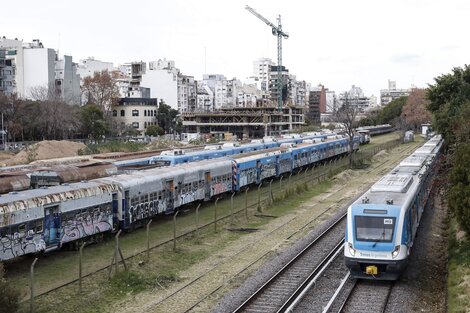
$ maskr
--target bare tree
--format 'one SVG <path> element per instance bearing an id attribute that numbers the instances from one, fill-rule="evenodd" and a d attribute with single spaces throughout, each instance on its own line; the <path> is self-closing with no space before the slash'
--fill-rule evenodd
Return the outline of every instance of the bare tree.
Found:
<path id="1" fill-rule="evenodd" d="M 92 104 L 96 105 L 102 109 L 104 113 L 109 113 L 114 105 L 118 103 L 119 97 L 119 91 L 115 81 L 111 75 L 107 70 L 99 72 L 95 72 L 92 77 L 86 77 L 83 81 L 83 85 L 82 90 L 84 94 L 85 104 Z"/>
<path id="2" fill-rule="evenodd" d="M 68 105 L 56 91 L 54 86 L 44 87 L 46 86 L 37 86 L 30 89 L 30 95 L 37 101 L 40 109 L 38 118 L 39 122 L 39 127 L 42 134 L 42 139 L 64 139 L 72 137 L 75 132 L 79 129 L 79 120 L 77 110 L 77 106 Z"/>
<path id="3" fill-rule="evenodd" d="M 353 161 L 353 155 L 355 142 L 354 141 L 354 131 L 357 126 L 356 118 L 359 112 L 358 106 L 351 103 L 349 96 L 346 91 L 345 94 L 342 105 L 335 111 L 335 116 L 336 122 L 342 124 L 345 130 L 345 131 L 349 138 L 349 166 L 352 167 Z"/>

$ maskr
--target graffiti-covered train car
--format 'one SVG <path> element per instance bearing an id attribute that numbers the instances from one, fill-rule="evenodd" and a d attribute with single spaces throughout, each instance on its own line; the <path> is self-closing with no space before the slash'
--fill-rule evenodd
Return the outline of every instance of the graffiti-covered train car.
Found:
<path id="1" fill-rule="evenodd" d="M 117 190 L 115 185 L 98 182 L 83 182 L 10 193 L 0 197 L 0 260 L 5 260 L 31 253 L 56 249 L 69 242 L 111 231 L 114 227 L 114 220 L 116 205 L 112 203 Z"/>

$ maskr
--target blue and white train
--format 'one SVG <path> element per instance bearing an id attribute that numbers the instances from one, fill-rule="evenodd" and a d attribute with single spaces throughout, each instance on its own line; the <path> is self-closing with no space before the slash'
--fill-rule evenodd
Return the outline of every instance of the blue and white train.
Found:
<path id="1" fill-rule="evenodd" d="M 383 177 L 348 208 L 344 252 L 346 265 L 350 270 L 352 277 L 359 278 L 387 280 L 397 280 L 405 268 L 416 237 L 416 233 L 423 213 L 428 203 L 433 180 L 438 162 L 438 157 L 443 141 L 440 135 L 435 137 L 419 148 L 410 156 L 405 159 L 389 173 Z"/>
<path id="2" fill-rule="evenodd" d="M 249 184 L 258 184 L 265 179 L 277 177 L 286 173 L 294 172 L 305 166 L 347 153 L 349 147 L 347 138 L 329 138 L 324 142 L 299 144 L 298 146 L 272 148 L 264 151 L 241 154 L 214 159 L 138 171 L 86 181 L 9 193 L 0 196 L 0 261 L 12 259 L 23 255 L 61 248 L 65 244 L 99 239 L 103 234 L 120 230 L 128 230 L 145 225 L 148 220 L 160 214 L 169 214 L 183 206 L 198 201 L 207 201 L 214 197 L 228 192 L 239 191 Z"/>

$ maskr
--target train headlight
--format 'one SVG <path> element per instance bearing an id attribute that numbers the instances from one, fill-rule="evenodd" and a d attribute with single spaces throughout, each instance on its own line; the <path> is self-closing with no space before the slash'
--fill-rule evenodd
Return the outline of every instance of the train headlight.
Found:
<path id="1" fill-rule="evenodd" d="M 393 251 L 392 252 L 392 258 L 396 258 L 398 255 L 400 251 L 400 245 L 397 245 Z"/>
<path id="2" fill-rule="evenodd" d="M 353 256 L 355 256 L 356 251 L 353 247 L 352 243 L 348 243 L 348 245 L 349 253 Z"/>

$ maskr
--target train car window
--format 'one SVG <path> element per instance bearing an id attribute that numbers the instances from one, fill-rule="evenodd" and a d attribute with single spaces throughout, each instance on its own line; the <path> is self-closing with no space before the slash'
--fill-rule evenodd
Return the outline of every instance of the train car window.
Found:
<path id="1" fill-rule="evenodd" d="M 18 232 L 23 233 L 26 231 L 26 225 L 27 224 L 23 223 L 19 225 L 18 228 Z"/>
<path id="2" fill-rule="evenodd" d="M 6 237 L 9 232 L 9 228 L 7 227 L 3 227 L 1 228 L 0 229 L 0 237 Z"/>

